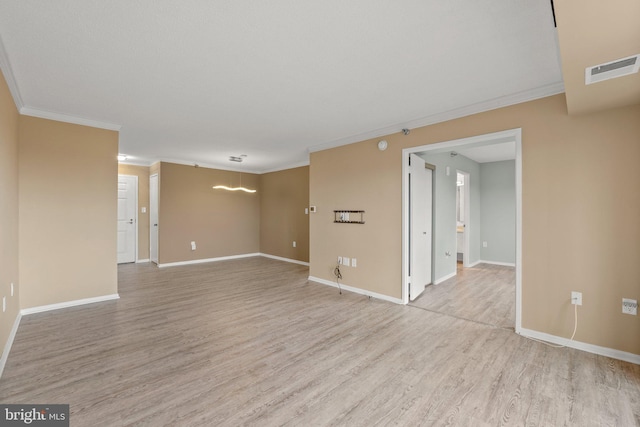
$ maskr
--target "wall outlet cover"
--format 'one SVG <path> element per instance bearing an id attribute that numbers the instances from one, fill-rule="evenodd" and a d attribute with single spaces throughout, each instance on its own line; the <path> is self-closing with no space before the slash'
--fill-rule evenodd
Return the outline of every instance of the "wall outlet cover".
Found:
<path id="1" fill-rule="evenodd" d="M 622 313 L 627 314 L 633 315 L 637 315 L 637 300 L 623 298 L 622 303 Z"/>
<path id="2" fill-rule="evenodd" d="M 573 291 L 571 293 L 571 303 L 577 305 L 581 306 L 582 304 L 582 294 L 581 292 Z"/>

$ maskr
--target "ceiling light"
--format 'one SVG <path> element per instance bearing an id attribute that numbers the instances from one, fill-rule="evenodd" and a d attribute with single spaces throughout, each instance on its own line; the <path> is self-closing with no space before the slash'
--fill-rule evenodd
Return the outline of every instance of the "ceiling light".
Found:
<path id="1" fill-rule="evenodd" d="M 248 189 L 244 187 L 230 187 L 222 185 L 217 185 L 211 188 L 216 189 L 221 189 L 229 191 L 243 191 L 249 193 L 255 193 L 256 191 L 257 190 Z"/>

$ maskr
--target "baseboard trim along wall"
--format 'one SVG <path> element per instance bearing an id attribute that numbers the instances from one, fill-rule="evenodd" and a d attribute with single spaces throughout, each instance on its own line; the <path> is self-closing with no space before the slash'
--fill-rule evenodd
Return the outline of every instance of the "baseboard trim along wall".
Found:
<path id="1" fill-rule="evenodd" d="M 488 264 L 502 266 L 514 267 L 517 265 L 514 263 L 510 263 L 491 261 L 481 260 L 472 266 L 474 266 L 481 263 Z"/>
<path id="2" fill-rule="evenodd" d="M 434 284 L 437 285 L 451 278 L 456 276 L 457 274 L 458 273 L 454 272 L 450 274 L 442 277 L 436 280 L 435 280 Z"/>
<path id="3" fill-rule="evenodd" d="M 55 310 L 77 306 L 82 305 L 95 303 L 119 299 L 119 294 L 111 294 L 97 297 L 75 300 L 59 303 L 23 309 L 20 312 L 21 315 L 28 315 L 43 312 Z"/>
<path id="4" fill-rule="evenodd" d="M 150 262 L 150 259 L 139 259 L 141 260 L 137 260 L 136 263 L 146 263 Z"/>
<path id="5" fill-rule="evenodd" d="M 521 328 L 519 334 L 525 337 L 543 341 L 583 351 L 608 357 L 640 365 L 640 355 L 635 354 L 618 350 L 577 341 L 572 341 L 566 338 L 560 337 L 537 331 Z"/>
<path id="6" fill-rule="evenodd" d="M 239 259 L 259 256 L 277 260 L 306 266 L 310 266 L 308 262 L 301 261 L 277 256 L 268 254 L 260 253 L 251 253 L 247 254 L 244 254 L 203 259 L 175 262 L 170 263 L 156 264 L 160 268 L 179 266 L 184 266 L 188 265 L 222 261 Z"/>
<path id="7" fill-rule="evenodd" d="M 211 262 L 215 262 L 229 260 L 239 259 L 244 258 L 261 256 L 261 253 L 251 253 L 247 254 L 244 254 L 212 258 L 175 262 L 159 264 L 161 263 L 156 264 L 160 268 L 198 264 Z"/>
<path id="8" fill-rule="evenodd" d="M 260 256 L 276 260 L 292 263 L 301 265 L 306 266 L 310 266 L 309 262 L 307 262 L 286 258 L 272 255 L 261 253 L 260 252 Z"/>
<path id="9" fill-rule="evenodd" d="M 19 312 L 15 320 L 9 336 L 7 341 L 5 344 L 0 361 L 0 376 L 1 378 L 6 363 L 14 340 L 21 320 L 22 315 Z"/>
<path id="10" fill-rule="evenodd" d="M 344 290 L 363 295 L 386 301 L 391 302 L 397 304 L 403 304 L 403 299 L 396 298 L 381 294 L 365 290 L 340 283 L 340 288 Z M 338 287 L 336 283 L 331 281 L 319 278 L 313 276 L 309 276 L 307 280 L 337 288 Z"/>

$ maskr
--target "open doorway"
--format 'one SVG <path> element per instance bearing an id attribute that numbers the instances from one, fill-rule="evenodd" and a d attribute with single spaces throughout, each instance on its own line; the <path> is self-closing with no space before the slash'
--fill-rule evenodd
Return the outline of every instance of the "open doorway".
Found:
<path id="1" fill-rule="evenodd" d="M 469 267 L 470 263 L 469 242 L 469 237 L 471 230 L 470 214 L 471 208 L 470 173 L 465 171 L 457 170 L 456 185 L 456 260 L 459 268 Z"/>
<path id="2" fill-rule="evenodd" d="M 510 282 L 512 292 L 500 294 L 508 299 L 506 303 L 512 311 L 508 326 L 518 332 L 521 328 L 521 201 L 521 129 L 507 131 L 403 149 L 403 302 L 408 303 L 410 277 L 407 268 L 411 242 L 407 233 L 408 205 L 408 169 L 405 161 L 411 154 L 418 155 L 434 166 L 434 192 L 432 266 L 434 282 L 418 300 L 429 298 L 431 289 L 442 290 L 441 284 L 448 284 L 465 279 L 474 280 L 473 274 L 481 276 L 477 280 L 490 281 L 496 278 Z M 495 241 L 482 235 L 480 208 L 480 164 L 495 162 L 477 156 L 494 156 L 506 147 L 512 147 L 511 160 L 503 160 L 513 168 L 510 178 L 513 189 L 513 209 L 512 214 L 513 230 L 510 262 L 492 262 L 484 259 Z M 465 224 L 461 242 L 463 263 L 465 267 L 464 276 L 458 272 L 458 222 Z M 463 185 L 466 191 L 460 191 L 462 212 L 458 216 L 457 195 L 458 171 L 464 174 Z M 445 204 L 447 209 L 439 210 L 437 203 Z M 491 312 L 494 308 L 488 305 L 484 311 Z M 467 318 L 464 314 L 448 313 L 460 317 Z M 467 286 L 464 291 L 468 293 L 471 287 Z M 446 215 L 441 214 L 447 210 L 451 213 Z M 445 202 L 441 198 L 446 191 Z M 494 295 L 487 299 L 496 299 Z M 469 318 L 481 322 L 486 321 Z M 503 162 L 498 159 L 496 164 Z"/>

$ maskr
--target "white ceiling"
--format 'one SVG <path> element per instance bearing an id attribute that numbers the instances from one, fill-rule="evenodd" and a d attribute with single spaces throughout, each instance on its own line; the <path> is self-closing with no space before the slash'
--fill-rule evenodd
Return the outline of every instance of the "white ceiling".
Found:
<path id="1" fill-rule="evenodd" d="M 0 0 L 0 34 L 6 55 L 0 62 L 22 113 L 120 129 L 120 152 L 143 164 L 164 160 L 257 172 L 280 169 L 308 162 L 308 151 L 356 141 L 563 91 L 555 29 L 549 0 L 466 0 L 434 1 L 327 0 L 321 1 L 281 0 L 266 2 L 237 1 L 81 0 Z M 248 155 L 242 166 L 228 161 L 229 155 Z"/>
<path id="2" fill-rule="evenodd" d="M 509 142 L 499 143 L 490 145 L 474 146 L 472 148 L 456 149 L 454 151 L 478 163 L 496 162 L 497 161 L 512 160 L 516 158 L 516 145 L 514 140 Z"/>

